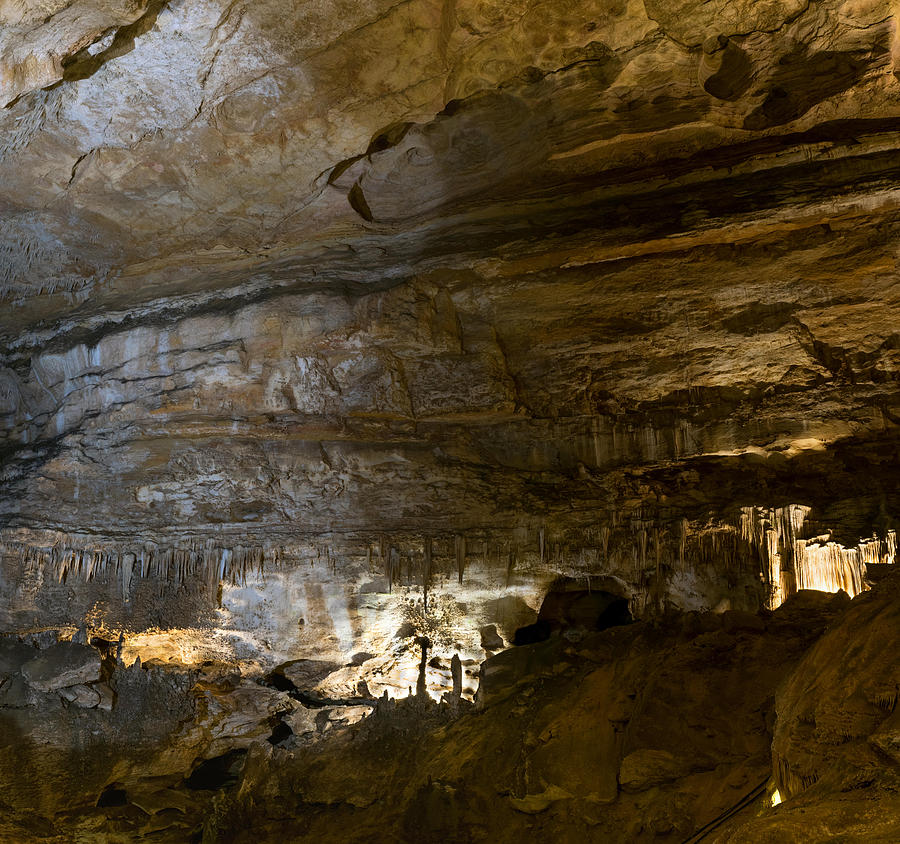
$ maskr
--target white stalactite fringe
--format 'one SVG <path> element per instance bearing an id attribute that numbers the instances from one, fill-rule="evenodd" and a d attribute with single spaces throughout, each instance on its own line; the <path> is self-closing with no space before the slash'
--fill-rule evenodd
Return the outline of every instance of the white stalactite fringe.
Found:
<path id="1" fill-rule="evenodd" d="M 633 596 L 634 610 L 638 615 L 665 599 L 666 577 L 684 575 L 689 569 L 714 567 L 715 573 L 753 576 L 757 571 L 768 588 L 768 606 L 774 609 L 798 589 L 843 590 L 853 597 L 866 589 L 867 566 L 894 562 L 897 554 L 896 532 L 860 541 L 855 547 L 845 547 L 825 536 L 802 538 L 811 508 L 795 504 L 780 508 L 743 507 L 739 525 L 713 521 L 697 526 L 684 519 L 667 526 L 647 518 L 631 518 L 619 543 L 613 543 L 613 531 L 621 515 L 586 531 L 580 543 L 559 542 L 544 525 L 530 533 L 520 530 L 512 539 L 494 544 L 459 534 L 446 536 L 440 541 L 446 552 L 432 561 L 431 574 L 443 573 L 463 582 L 467 565 L 476 561 L 475 549 L 480 546 L 484 565 L 493 559 L 497 568 L 505 570 L 507 587 L 520 571 L 549 571 L 577 578 L 603 573 L 620 579 Z M 147 578 L 182 584 L 198 580 L 246 585 L 248 576 L 290 562 L 315 564 L 318 559 L 334 571 L 340 560 L 366 561 L 366 569 L 380 568 L 388 587 L 421 579 L 425 538 L 411 534 L 392 537 L 384 535 L 373 545 L 373 537 L 345 536 L 335 549 L 333 535 L 308 537 L 282 545 L 230 544 L 228 535 L 207 539 L 140 540 L 22 529 L 0 532 L 0 557 L 20 560 L 33 583 L 62 582 L 72 576 L 88 582 L 98 575 L 117 575 L 126 604 L 138 579 Z"/>
<path id="2" fill-rule="evenodd" d="M 773 771 L 777 789 L 783 799 L 799 794 L 817 782 L 819 777 L 815 771 L 800 773 L 793 770 L 784 759 L 773 753 Z"/>
<path id="3" fill-rule="evenodd" d="M 836 592 L 841 589 L 853 598 L 866 589 L 866 569 L 869 565 L 895 563 L 897 551 L 896 531 L 890 530 L 883 539 L 876 536 L 862 541 L 855 547 L 848 548 L 830 540 L 828 536 L 805 539 L 798 538 L 812 508 L 796 504 L 781 508 L 742 507 L 741 535 L 759 553 L 761 572 L 771 587 L 770 609 L 778 607 L 793 593 L 802 589 Z"/>
<path id="4" fill-rule="evenodd" d="M 280 563 L 283 551 L 280 547 L 243 546 L 224 547 L 212 541 L 193 541 L 172 547 L 145 542 L 133 547 L 101 547 L 86 537 L 60 534 L 46 545 L 5 542 L 0 543 L 0 554 L 21 557 L 25 569 L 39 569 L 60 584 L 73 576 L 90 582 L 97 575 L 114 574 L 122 578 L 123 597 L 127 600 L 134 577 L 151 578 L 182 584 L 196 578 L 229 582 L 234 585 L 245 585 L 249 573 L 260 573 L 267 567 L 277 567 Z"/>

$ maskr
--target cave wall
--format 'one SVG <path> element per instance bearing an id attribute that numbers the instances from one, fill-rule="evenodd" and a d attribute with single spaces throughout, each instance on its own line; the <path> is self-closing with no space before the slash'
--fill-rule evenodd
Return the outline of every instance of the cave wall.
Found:
<path id="1" fill-rule="evenodd" d="M 303 840 L 522 841 L 680 841 L 717 830 L 711 840 L 897 840 L 896 567 L 900 480 L 899 53 L 897 4 L 886 0 L 361 0 L 0 0 L 0 784 L 0 839 L 65 844 L 73 840 Z M 615 607 L 611 630 L 593 611 Z"/>
<path id="2" fill-rule="evenodd" d="M 894 8 L 886 2 L 755 3 L 615 2 L 547 7 L 536 3 L 266 3 L 1 5 L 0 222 L 0 621 L 9 628 L 94 623 L 131 631 L 170 626 L 226 630 L 238 623 L 227 597 L 248 584 L 282 621 L 277 653 L 298 648 L 306 591 L 327 590 L 319 632 L 345 627 L 372 593 L 396 622 L 403 597 L 432 585 L 474 608 L 462 636 L 474 652 L 493 600 L 518 597 L 532 613 L 556 576 L 604 579 L 641 615 L 679 608 L 772 607 L 799 587 L 864 590 L 867 564 L 892 562 L 896 551 L 898 417 L 895 150 L 899 115 Z M 371 647 L 364 618 L 342 645 L 344 655 Z"/>

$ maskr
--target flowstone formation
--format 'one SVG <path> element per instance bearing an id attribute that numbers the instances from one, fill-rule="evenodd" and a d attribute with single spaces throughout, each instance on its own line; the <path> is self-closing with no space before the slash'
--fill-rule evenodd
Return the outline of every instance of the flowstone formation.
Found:
<path id="1" fill-rule="evenodd" d="M 11 653 L 0 695 L 5 751 L 58 734 L 67 760 L 31 821 L 18 818 L 12 841 L 66 836 L 66 812 L 111 806 L 135 821 L 118 833 L 90 812 L 97 836 L 150 836 L 145 818 L 182 811 L 182 834 L 215 835 L 216 812 L 253 813 L 229 798 L 258 739 L 273 746 L 373 711 L 410 736 L 482 704 L 486 668 L 513 646 L 561 648 L 567 632 L 662 622 L 674 612 L 769 614 L 814 590 L 862 599 L 896 562 L 900 480 L 900 287 L 897 280 L 900 17 L 889 0 L 592 0 L 370 0 L 350 4 L 331 0 L 0 0 L 0 645 Z M 173 804 L 134 803 L 124 733 L 139 721 L 140 745 L 168 755 L 140 775 L 165 777 Z M 94 730 L 104 748 L 76 800 L 58 798 Z M 811 784 L 808 764 L 774 768 L 780 792 L 791 801 Z M 46 706 L 87 733 L 32 725 Z M 626 781 L 656 759 L 652 755 L 626 766 Z M 672 823 L 670 837 L 699 827 Z"/>

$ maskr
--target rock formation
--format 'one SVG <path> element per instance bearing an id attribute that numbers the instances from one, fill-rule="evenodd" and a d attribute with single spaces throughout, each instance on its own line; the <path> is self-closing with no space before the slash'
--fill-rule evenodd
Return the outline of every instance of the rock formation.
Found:
<path id="1" fill-rule="evenodd" d="M 897 281 L 900 16 L 888 0 L 610 0 L 537 3 L 533 0 L 228 0 L 0 0 L 0 677 L 3 786 L 21 755 L 28 767 L 10 790 L 9 840 L 135 839 L 215 841 L 226 823 L 254 821 L 254 805 L 286 795 L 313 766 L 325 783 L 303 794 L 294 834 L 315 836 L 343 810 L 366 828 L 462 840 L 500 834 L 482 817 L 498 799 L 446 771 L 478 703 L 499 732 L 472 742 L 508 741 L 530 759 L 528 730 L 512 737 L 490 695 L 507 659 L 537 683 L 544 654 L 568 678 L 589 678 L 595 637 L 616 677 L 658 677 L 633 693 L 645 701 L 691 671 L 692 623 L 735 647 L 733 677 L 778 701 L 745 737 L 716 678 L 703 693 L 736 749 L 702 771 L 743 762 L 747 789 L 771 767 L 772 781 L 750 796 L 735 824 L 776 786 L 786 804 L 743 835 L 787 836 L 808 799 L 835 812 L 833 766 L 845 750 L 877 772 L 898 765 L 895 739 L 874 722 L 896 702 L 889 670 L 873 653 L 838 659 L 822 618 L 837 610 L 808 592 L 847 593 L 846 636 L 890 639 L 889 622 L 865 615 L 892 591 L 867 592 L 895 562 L 900 501 L 900 288 Z M 575 770 L 592 770 L 573 734 L 595 716 L 568 679 L 546 706 L 576 707 L 539 776 L 508 769 L 509 834 L 606 841 L 699 834 L 708 819 L 690 799 L 726 811 L 729 791 L 703 783 L 657 812 L 657 791 L 701 773 L 684 767 L 684 735 L 667 745 L 597 732 L 605 765 L 596 794 L 555 773 L 564 755 Z M 413 795 L 394 790 L 396 815 L 360 815 L 394 771 L 360 756 L 355 737 L 393 750 L 422 739 Z M 781 617 L 791 619 L 784 652 L 765 666 Z M 264 774 L 282 752 L 301 756 L 267 787 Z M 881 707 L 841 710 L 843 694 Z M 805 677 L 825 678 L 813 701 Z"/>

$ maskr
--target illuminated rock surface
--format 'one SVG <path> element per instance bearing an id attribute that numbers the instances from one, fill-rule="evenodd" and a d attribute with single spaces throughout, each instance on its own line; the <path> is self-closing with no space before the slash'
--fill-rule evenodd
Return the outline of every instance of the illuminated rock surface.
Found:
<path id="1" fill-rule="evenodd" d="M 511 837 L 614 841 L 647 834 L 680 841 L 711 819 L 690 800 L 725 809 L 728 799 L 670 785 L 691 779 L 683 744 L 604 744 L 596 793 L 552 772 L 563 763 L 587 772 L 580 745 L 548 751 L 546 775 L 511 775 L 505 794 L 472 792 L 428 766 L 468 754 L 445 737 L 423 742 L 416 796 L 398 794 L 394 815 L 357 816 L 391 770 L 376 767 L 439 727 L 460 736 L 477 692 L 480 706 L 543 653 L 579 677 L 590 671 L 582 631 L 635 618 L 641 623 L 608 633 L 625 678 L 658 667 L 707 635 L 736 641 L 732 682 L 772 695 L 822 629 L 809 589 L 858 595 L 846 623 L 877 601 L 865 592 L 895 562 L 900 491 L 900 287 L 897 272 L 900 103 L 898 17 L 888 0 L 501 2 L 490 0 L 150 2 L 0 0 L 0 634 L 5 788 L 19 751 L 31 766 L 11 801 L 10 840 L 71 840 L 66 824 L 96 838 L 187 841 L 201 827 L 253 815 L 270 753 L 313 753 L 271 784 L 273 801 L 313 764 L 326 783 L 302 805 L 345 806 L 362 829 L 429 830 L 445 841 L 500 835 L 485 817 L 503 800 Z M 746 739 L 710 678 L 708 718 L 721 720 L 748 771 L 735 792 L 763 773 L 774 734 L 775 780 L 784 797 L 785 840 L 807 840 L 787 822 L 798 799 L 830 803 L 820 737 L 802 735 L 804 686 Z M 897 737 L 869 711 L 844 739 L 862 740 L 874 769 L 898 764 Z M 856 699 L 855 673 L 889 675 L 887 666 L 830 664 L 827 635 L 805 658 Z M 424 704 L 379 704 L 382 729 L 358 720 L 380 700 L 403 698 L 419 685 L 448 712 L 419 713 Z M 767 613 L 794 599 L 790 635 L 769 671 L 761 643 L 780 651 Z M 647 789 L 683 795 L 641 830 Z M 546 706 L 574 707 L 569 731 L 589 727 L 572 685 Z M 378 746 L 383 728 L 387 748 L 361 760 L 348 736 L 359 730 Z M 349 765 L 372 777 L 366 786 L 340 784 Z M 38 747 L 57 747 L 52 777 Z M 711 628 L 688 637 L 693 611 Z M 448 827 L 428 826 L 446 809 Z"/>

